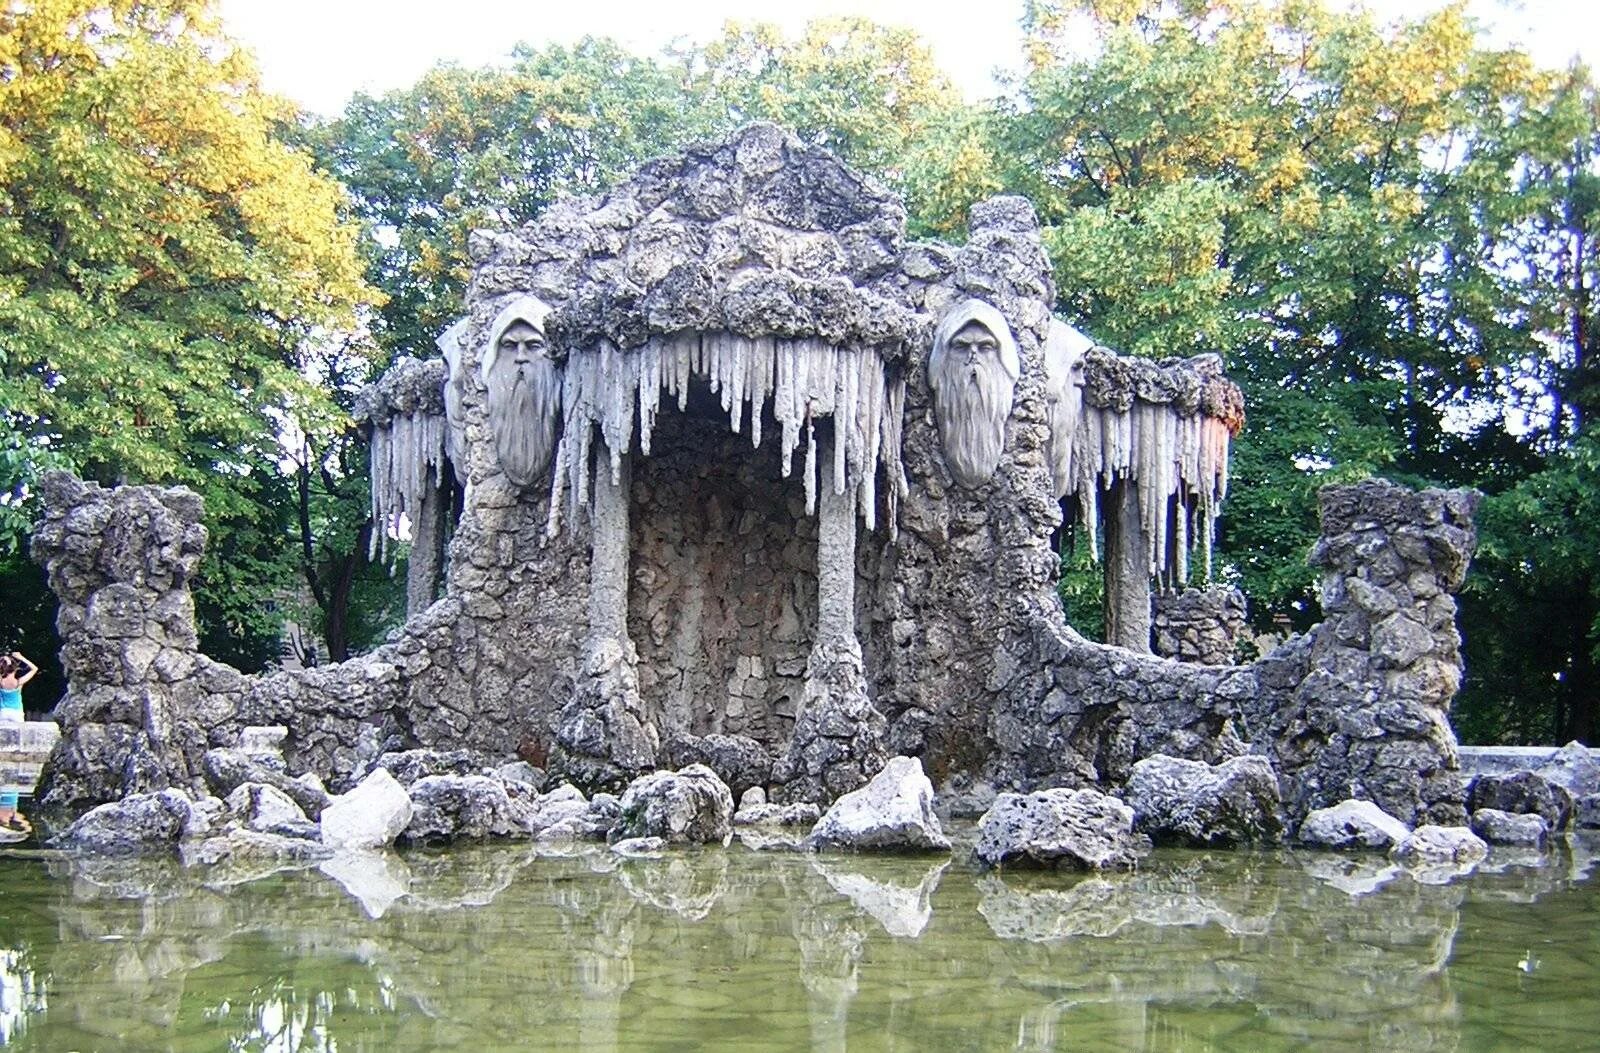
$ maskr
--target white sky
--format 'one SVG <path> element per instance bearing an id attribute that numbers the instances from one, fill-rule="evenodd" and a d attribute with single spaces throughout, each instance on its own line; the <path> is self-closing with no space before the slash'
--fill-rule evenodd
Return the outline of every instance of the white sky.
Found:
<path id="1" fill-rule="evenodd" d="M 701 43 L 715 36 L 726 19 L 775 22 L 792 33 L 813 18 L 836 14 L 860 14 L 884 24 L 914 27 L 928 43 L 939 66 L 973 99 L 995 94 L 990 73 L 1019 66 L 1022 0 L 796 0 L 592 0 L 562 3 L 521 0 L 221 0 L 226 31 L 257 54 L 266 88 L 321 114 L 336 114 L 355 90 L 378 93 L 411 85 L 434 63 L 446 60 L 473 67 L 502 60 L 514 43 L 571 43 L 585 35 L 610 36 L 638 54 L 653 55 L 673 40 Z M 1471 0 L 1470 10 L 1492 30 L 1494 41 L 1521 43 L 1544 65 L 1563 66 L 1581 49 L 1592 64 L 1600 41 L 1600 0 Z M 1387 17 L 1418 13 L 1442 6 L 1442 0 L 1370 0 L 1367 6 Z"/>

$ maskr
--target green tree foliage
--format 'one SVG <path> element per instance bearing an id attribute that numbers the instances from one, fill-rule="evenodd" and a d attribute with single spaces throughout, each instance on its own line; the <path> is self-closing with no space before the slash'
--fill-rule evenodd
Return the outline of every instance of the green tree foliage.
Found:
<path id="1" fill-rule="evenodd" d="M 1221 541 L 1261 620 L 1286 612 L 1302 627 L 1318 616 L 1304 555 L 1315 535 L 1315 490 L 1326 483 L 1381 473 L 1411 484 L 1477 485 L 1492 492 L 1483 520 L 1485 550 L 1462 614 L 1473 672 L 1461 708 L 1473 734 L 1522 736 L 1561 713 L 1562 734 L 1593 732 L 1578 696 L 1595 697 L 1595 561 L 1572 552 L 1557 568 L 1533 539 L 1564 532 L 1595 486 L 1573 441 L 1582 430 L 1582 403 L 1593 377 L 1594 92 L 1586 73 L 1537 71 L 1523 54 L 1485 48 L 1459 5 L 1391 27 L 1313 2 L 1106 2 L 1030 4 L 1033 68 L 1003 126 L 1006 185 L 1034 198 L 1048 227 L 1063 308 L 1112 346 L 1152 355 L 1222 351 L 1246 391 L 1251 421 L 1235 450 L 1234 483 Z M 1557 647 L 1537 647 L 1510 623 L 1554 601 L 1564 613 Z M 1085 18 L 1096 27 L 1099 49 L 1087 54 L 1064 47 Z M 1500 721 L 1481 715 L 1494 708 L 1527 711 Z M 1551 426 L 1527 431 L 1529 412 Z"/>
<path id="2" fill-rule="evenodd" d="M 275 499 L 279 435 L 289 428 L 317 434 L 341 426 L 338 410 L 305 371 L 309 354 L 334 332 L 350 329 L 370 292 L 362 280 L 354 226 L 342 220 L 343 191 L 282 139 L 294 110 L 259 91 L 250 61 L 221 35 L 209 4 L 198 0 L 41 0 L 0 10 L 0 407 L 0 460 L 8 558 L 16 560 L 30 483 L 48 466 L 65 465 L 98 482 L 182 482 L 205 496 L 214 536 L 200 601 L 209 636 L 243 639 L 271 627 L 263 599 L 284 582 Z"/>
<path id="3" fill-rule="evenodd" d="M 434 338 L 458 315 L 469 270 L 465 241 L 472 228 L 506 228 L 534 218 L 561 195 L 592 193 L 610 184 L 618 174 L 704 130 L 695 113 L 685 108 L 684 72 L 652 60 L 635 58 L 610 41 L 586 40 L 571 48 L 515 49 L 507 66 L 472 70 L 445 65 L 428 72 L 415 86 L 378 97 L 356 95 L 341 117 L 314 130 L 310 137 L 323 163 L 349 187 L 365 227 L 369 280 L 388 295 L 373 328 L 385 352 L 432 356 Z"/>

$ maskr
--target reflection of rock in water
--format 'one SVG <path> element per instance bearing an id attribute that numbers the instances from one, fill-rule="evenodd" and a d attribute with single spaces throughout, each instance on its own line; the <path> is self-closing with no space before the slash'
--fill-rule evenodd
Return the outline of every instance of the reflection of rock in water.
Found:
<path id="1" fill-rule="evenodd" d="M 355 899 L 369 918 L 381 918 L 395 902 L 408 893 L 411 879 L 410 869 L 393 851 L 351 851 L 342 853 L 319 864 L 318 870 L 336 883 Z"/>
<path id="2" fill-rule="evenodd" d="M 1360 866 L 1327 884 L 1287 880 L 1279 862 L 1257 863 L 1248 858 L 1204 857 L 1184 867 L 1155 865 L 1140 874 L 1085 879 L 1069 884 L 986 877 L 980 880 L 980 911 L 1002 940 L 1045 945 L 1044 955 L 1011 956 L 1016 980 L 1052 997 L 1052 1009 L 1025 1022 L 1023 1030 L 1042 1043 L 1063 1007 L 1110 1002 L 1140 1004 L 1144 1028 L 1162 1027 L 1160 1007 L 1244 1004 L 1274 1032 L 1314 1048 L 1343 1044 L 1364 1048 L 1426 1049 L 1453 1048 L 1455 1002 L 1442 972 L 1456 933 L 1461 890 L 1422 885 L 1395 874 L 1358 897 L 1340 887 Z"/>
<path id="3" fill-rule="evenodd" d="M 783 881 L 785 893 L 791 907 L 791 929 L 800 954 L 800 980 L 807 993 L 812 1048 L 815 1053 L 846 1050 L 850 1005 L 860 989 L 859 967 L 869 936 L 868 923 L 854 904 L 834 891 L 819 867 Z"/>
<path id="4" fill-rule="evenodd" d="M 691 921 L 698 921 L 706 918 L 727 891 L 727 855 L 721 851 L 689 854 L 676 853 L 662 860 L 630 860 L 616 871 L 623 886 L 633 898 L 639 902 Z"/>
<path id="5" fill-rule="evenodd" d="M 1592 890 L 1571 893 L 1567 875 L 1584 865 L 1575 850 L 1538 869 L 1515 867 L 1445 886 L 1426 886 L 1372 858 L 1304 854 L 1220 855 L 1158 853 L 1140 874 L 1076 878 L 1054 873 L 971 876 L 961 868 L 903 859 L 708 852 L 620 864 L 603 849 L 562 859 L 507 846 L 438 854 L 404 853 L 410 889 L 375 920 L 338 884 L 314 870 L 291 871 L 222 892 L 170 864 L 128 861 L 69 868 L 6 918 L 0 954 L 21 949 L 48 996 L 31 1008 L 22 1048 L 261 1048 L 299 1038 L 342 1048 L 737 1048 L 756 1018 L 775 1044 L 831 1049 L 904 1045 L 908 1048 L 1206 1048 L 1226 1033 L 1235 1047 L 1450 1049 L 1459 1043 L 1473 1016 L 1508 1012 L 1505 998 L 1483 1001 L 1483 960 L 1503 944 L 1503 971 L 1514 985 L 1524 919 L 1573 916 L 1519 903 L 1566 889 L 1556 902 L 1585 900 Z M 1539 950 L 1543 983 L 1587 951 L 1569 941 Z M 1478 958 L 1445 966 L 1453 952 Z M 1363 895 L 1341 885 L 1373 884 Z"/>
<path id="6" fill-rule="evenodd" d="M 21 1036 L 30 1016 L 44 1012 L 48 1002 L 48 992 L 44 977 L 33 967 L 30 954 L 24 950 L 0 949 L 0 1046 L 10 1045 Z"/>
<path id="7" fill-rule="evenodd" d="M 1204 868 L 1188 867 L 1084 878 L 1060 890 L 1017 892 L 1007 882 L 991 875 L 980 880 L 982 899 L 979 910 L 1000 938 L 1048 941 L 1079 935 L 1108 937 L 1130 925 L 1142 923 L 1162 928 L 1216 924 L 1231 935 L 1264 934 L 1277 907 L 1274 890 L 1256 882 L 1228 888 L 1227 893 L 1235 897 L 1223 902 L 1213 882 L 1199 882 Z"/>
<path id="8" fill-rule="evenodd" d="M 1328 885 L 1353 897 L 1371 894 L 1403 874 L 1403 869 L 1383 856 L 1321 852 L 1301 856 L 1301 864 L 1306 873 Z"/>
<path id="9" fill-rule="evenodd" d="M 844 865 L 836 858 L 813 860 L 812 865 L 834 891 L 845 897 L 880 923 L 889 936 L 915 938 L 922 934 L 932 917 L 932 896 L 943 873 L 949 865 L 948 860 L 929 867 L 916 886 L 906 886 L 891 880 L 870 876 L 861 870 L 871 870 L 871 857 L 859 857 Z"/>

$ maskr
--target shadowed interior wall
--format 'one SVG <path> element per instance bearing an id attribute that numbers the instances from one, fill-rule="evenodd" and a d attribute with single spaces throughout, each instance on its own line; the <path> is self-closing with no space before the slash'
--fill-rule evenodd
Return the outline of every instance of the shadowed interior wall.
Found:
<path id="1" fill-rule="evenodd" d="M 687 412 L 665 409 L 657 423 L 650 456 L 636 459 L 633 466 L 628 630 L 639 652 L 639 689 L 664 736 L 677 732 L 746 735 L 779 752 L 789 741 L 817 622 L 817 518 L 805 515 L 804 491 L 798 471 L 783 479 L 775 442 L 753 450 L 748 433 L 733 434 L 709 392 L 698 381 Z M 874 577 L 876 561 L 861 561 L 863 573 Z M 874 536 L 862 532 L 861 548 L 874 544 Z M 775 425 L 770 410 L 764 415 L 769 435 Z M 864 599 L 873 591 L 863 586 L 857 594 Z"/>

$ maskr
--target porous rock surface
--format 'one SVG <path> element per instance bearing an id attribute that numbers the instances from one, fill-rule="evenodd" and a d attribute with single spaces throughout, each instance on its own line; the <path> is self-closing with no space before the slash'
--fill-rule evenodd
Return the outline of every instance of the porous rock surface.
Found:
<path id="1" fill-rule="evenodd" d="M 276 787 L 260 783 L 244 783 L 234 789 L 225 800 L 228 812 L 252 832 L 299 838 L 316 838 L 320 835 L 317 825 L 308 818 L 296 802 Z"/>
<path id="2" fill-rule="evenodd" d="M 190 798 L 180 790 L 169 789 L 152 793 L 132 794 L 120 800 L 100 805 L 81 816 L 50 842 L 52 846 L 96 855 L 115 856 L 174 851 L 192 821 L 193 808 Z"/>
<path id="3" fill-rule="evenodd" d="M 386 769 L 378 768 L 348 792 L 333 798 L 323 810 L 320 819 L 321 841 L 332 848 L 357 850 L 381 848 L 393 843 L 410 822 L 413 812 L 410 796 Z"/>
<path id="4" fill-rule="evenodd" d="M 1488 853 L 1488 845 L 1467 827 L 1448 827 L 1430 824 L 1419 827 L 1393 850 L 1393 855 L 1403 861 L 1420 863 L 1470 864 L 1484 859 Z"/>
<path id="5" fill-rule="evenodd" d="M 974 851 L 978 860 L 986 866 L 1030 865 L 1095 870 L 1132 869 L 1136 864 L 1142 839 L 1133 834 L 1134 810 L 1119 800 L 1090 789 L 1071 790 L 1057 788 L 1027 794 L 1001 793 L 979 822 L 979 838 Z"/>
<path id="6" fill-rule="evenodd" d="M 1216 666 L 1232 665 L 1236 661 L 1239 644 L 1247 629 L 1245 596 L 1237 588 L 1218 587 L 1159 593 L 1154 597 L 1152 619 L 1154 654 L 1184 662 Z"/>
<path id="7" fill-rule="evenodd" d="M 1159 842 L 1174 842 L 1205 846 L 1277 841 L 1284 831 L 1277 779 L 1267 758 L 1253 755 L 1234 758 L 1217 765 L 1158 755 L 1136 763 L 1124 791 L 1124 798 L 1133 810 L 1135 827 Z"/>
<path id="8" fill-rule="evenodd" d="M 611 834 L 617 840 L 658 836 L 669 843 L 727 844 L 732 837 L 731 822 L 734 809 L 733 798 L 728 788 L 709 767 L 696 764 L 676 772 L 660 771 L 641 777 L 630 784 L 621 796 L 618 815 Z"/>
<path id="9" fill-rule="evenodd" d="M 1492 808 L 1481 808 L 1473 812 L 1469 824 L 1472 831 L 1490 845 L 1541 847 L 1548 841 L 1551 831 L 1550 826 L 1542 816 L 1534 813 L 1516 814 Z"/>
<path id="10" fill-rule="evenodd" d="M 311 821 L 316 821 L 330 798 L 315 777 L 290 777 L 281 758 L 269 754 L 230 748 L 218 748 L 207 751 L 201 760 L 206 783 L 215 795 L 227 798 L 241 785 L 254 784 L 270 786 L 291 799 Z"/>
<path id="11" fill-rule="evenodd" d="M 424 775 L 407 788 L 412 807 L 411 817 L 400 836 L 405 842 L 420 843 L 530 836 L 530 830 L 537 808 L 537 793 L 524 784 L 508 783 L 481 775 Z"/>
<path id="12" fill-rule="evenodd" d="M 773 759 L 766 749 L 757 741 L 749 736 L 733 734 L 713 734 L 702 736 L 683 733 L 669 738 L 664 747 L 665 761 L 672 768 L 677 770 L 697 763 L 709 768 L 727 785 L 736 800 L 753 787 L 764 787 L 771 778 Z"/>
<path id="13" fill-rule="evenodd" d="M 933 790 L 918 758 L 894 757 L 862 788 L 843 795 L 834 802 L 813 828 L 807 842 L 814 847 L 827 848 L 925 850 L 948 850 L 950 845 L 933 810 Z"/>
<path id="14" fill-rule="evenodd" d="M 1469 788 L 1466 807 L 1473 813 L 1486 808 L 1513 814 L 1531 813 L 1540 816 L 1552 833 L 1566 830 L 1574 810 L 1573 796 L 1566 788 L 1532 772 L 1522 771 L 1503 775 L 1485 774 L 1476 777 Z"/>
<path id="15" fill-rule="evenodd" d="M 1352 796 L 1371 800 L 1404 822 L 1465 820 L 1446 708 L 1461 674 L 1452 600 L 1472 549 L 1472 495 L 1367 483 L 1324 490 L 1318 566 L 1328 621 L 1250 666 L 1187 665 L 1081 640 L 1062 619 L 1051 536 L 1058 527 L 1044 351 L 1057 295 L 1034 208 L 1015 196 L 974 203 L 965 241 L 950 245 L 907 241 L 903 205 L 833 156 L 767 124 L 651 163 L 600 198 L 566 200 L 516 230 L 475 233 L 462 328 L 458 473 L 470 483 L 452 541 L 446 586 L 373 653 L 339 664 L 249 678 L 198 654 L 189 585 L 205 541 L 199 498 L 183 489 L 98 487 L 58 474 L 41 483 L 44 512 L 31 549 L 56 590 L 70 690 L 57 713 L 64 734 L 41 784 L 42 804 L 73 810 L 170 785 L 204 793 L 206 751 L 235 748 L 244 727 L 283 725 L 283 776 L 313 774 L 334 791 L 348 790 L 387 751 L 466 749 L 487 766 L 523 757 L 590 792 L 617 789 L 658 766 L 674 737 L 745 736 L 774 758 L 773 800 L 824 804 L 865 783 L 892 753 L 917 755 L 936 782 L 1024 792 L 1054 786 L 1122 787 L 1137 761 L 1159 754 L 1216 764 L 1254 749 L 1273 760 L 1290 820 Z M 928 375 L 931 333 L 948 309 L 971 298 L 993 306 L 1012 333 L 1019 367 L 998 463 L 987 482 L 958 486 L 944 457 Z M 567 363 L 559 455 L 538 486 L 514 486 L 498 464 L 479 371 L 488 330 L 506 303 L 531 294 L 552 306 L 547 335 Z M 1083 404 L 1119 452 L 1144 464 L 1167 448 L 1124 443 L 1145 418 L 1202 428 L 1222 445 L 1242 421 L 1242 404 L 1214 356 L 1146 362 L 1094 349 L 1085 358 Z M 386 479 L 450 484 L 429 445 L 445 431 L 429 391 L 438 371 L 405 366 L 368 422 L 387 431 Z M 613 626 L 595 626 L 595 497 L 608 468 L 625 494 L 624 577 Z M 821 587 L 820 532 L 832 493 L 860 527 L 844 554 L 854 597 Z M 822 639 L 817 628 L 828 616 L 848 626 L 844 639 Z"/>
<path id="16" fill-rule="evenodd" d="M 1297 837 L 1300 843 L 1323 848 L 1390 850 L 1411 835 L 1411 828 L 1369 801 L 1347 800 L 1328 808 L 1316 809 L 1309 813 L 1299 827 Z"/>

